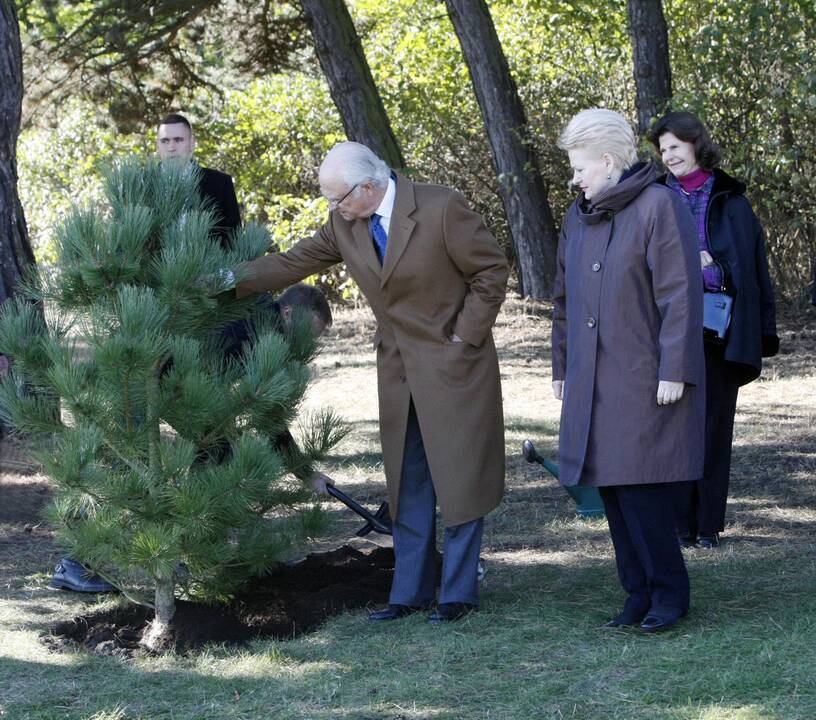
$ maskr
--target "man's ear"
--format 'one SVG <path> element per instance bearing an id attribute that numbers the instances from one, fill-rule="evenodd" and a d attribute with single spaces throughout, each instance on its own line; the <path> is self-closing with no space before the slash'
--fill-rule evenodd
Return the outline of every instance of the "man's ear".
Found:
<path id="1" fill-rule="evenodd" d="M 280 305 L 280 311 L 281 315 L 284 320 L 288 320 L 290 318 L 292 310 L 292 305 Z"/>

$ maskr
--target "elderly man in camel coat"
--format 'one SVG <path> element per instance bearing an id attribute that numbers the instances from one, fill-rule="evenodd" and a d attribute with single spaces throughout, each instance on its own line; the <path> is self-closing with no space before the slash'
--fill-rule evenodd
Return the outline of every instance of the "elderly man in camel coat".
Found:
<path id="1" fill-rule="evenodd" d="M 429 619 L 434 624 L 458 619 L 478 607 L 477 572 L 483 517 L 500 503 L 504 487 L 504 435 L 499 366 L 491 330 L 505 295 L 509 269 L 505 256 L 477 213 L 471 210 L 461 195 L 450 188 L 413 182 L 395 173 L 366 146 L 348 142 L 333 147 L 318 172 L 322 192 L 329 202 L 329 219 L 314 235 L 295 244 L 289 251 L 265 256 L 236 269 L 238 295 L 277 290 L 343 261 L 371 305 L 379 325 L 374 340 L 377 358 L 381 442 L 391 512 L 394 523 L 395 572 L 388 608 L 372 613 L 370 620 L 393 620 L 430 606 L 434 601 L 436 568 L 435 517 L 437 499 L 446 529 L 439 605 Z"/>

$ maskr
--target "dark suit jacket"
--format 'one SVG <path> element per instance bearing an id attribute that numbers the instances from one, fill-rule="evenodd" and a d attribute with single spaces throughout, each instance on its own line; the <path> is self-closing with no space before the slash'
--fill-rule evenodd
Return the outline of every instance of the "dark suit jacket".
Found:
<path id="1" fill-rule="evenodd" d="M 814 260 L 813 271 L 814 269 L 813 275 L 813 279 L 811 287 L 811 303 L 816 307 L 816 260 Z"/>
<path id="2" fill-rule="evenodd" d="M 232 232 L 241 226 L 241 219 L 232 177 L 229 175 L 213 169 L 201 167 L 201 178 L 199 188 L 200 195 L 217 214 L 217 225 L 215 229 L 215 234 L 224 246 Z"/>

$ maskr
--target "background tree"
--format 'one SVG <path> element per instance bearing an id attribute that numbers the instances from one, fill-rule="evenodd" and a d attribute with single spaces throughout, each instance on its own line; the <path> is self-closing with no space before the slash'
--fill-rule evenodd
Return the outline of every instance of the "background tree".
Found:
<path id="1" fill-rule="evenodd" d="M 662 0 L 628 0 L 627 5 L 634 64 L 634 76 L 636 88 L 635 103 L 639 136 L 645 136 L 653 119 L 666 110 L 672 97 L 672 89 L 668 31 L 663 11 Z"/>
<path id="2" fill-rule="evenodd" d="M 314 41 L 316 54 L 327 80 L 332 97 L 339 111 L 348 139 L 369 146 L 393 168 L 403 168 L 405 163 L 366 59 L 362 44 L 344 0 L 302 0 L 302 6 L 308 20 Z"/>
<path id="3" fill-rule="evenodd" d="M 766 230 L 772 272 L 780 296 L 804 297 L 812 248 L 816 246 L 816 206 L 809 184 L 815 174 L 816 142 L 810 130 L 816 94 L 816 5 L 806 0 L 674 0 L 663 7 L 671 41 L 673 107 L 698 112 L 723 148 L 725 169 L 748 182 L 748 194 Z M 201 44 L 188 43 L 183 31 L 178 36 L 193 67 L 213 79 L 222 92 L 188 86 L 176 96 L 195 121 L 201 162 L 231 172 L 246 216 L 269 222 L 275 243 L 283 249 L 312 230 L 327 214 L 320 197 L 316 169 L 325 151 L 346 135 L 303 24 L 304 43 L 281 69 L 237 71 L 233 60 L 244 53 L 240 36 L 251 30 L 238 22 L 224 26 L 213 20 L 225 7 L 239 7 L 237 0 L 224 0 L 197 20 L 206 30 Z M 446 11 L 437 0 L 346 0 L 375 83 L 405 159 L 417 178 L 457 187 L 468 197 L 507 251 L 513 253 L 512 240 L 483 119 L 459 43 Z M 553 215 L 558 222 L 575 196 L 564 154 L 554 147 L 559 131 L 573 114 L 589 106 L 611 107 L 636 122 L 633 58 L 626 0 L 612 0 L 599 12 L 597 3 L 568 3 L 544 0 L 490 0 L 490 12 L 524 107 Z M 99 163 L 111 153 L 132 150 L 151 152 L 152 115 L 143 114 L 133 134 L 124 135 L 106 113 L 107 98 L 89 101 L 87 93 L 77 92 L 60 106 L 54 97 L 39 107 L 21 134 L 19 156 L 20 190 L 37 259 L 53 263 L 52 231 L 72 194 L 90 200 L 98 194 Z M 34 43 L 40 29 L 21 23 L 28 79 L 46 65 Z M 354 287 L 339 269 L 315 280 L 340 289 L 337 295 L 354 299 Z M 278 2 L 262 4 L 272 13 L 301 15 L 301 10 Z M 206 43 L 224 36 L 211 49 Z M 29 8 L 43 0 L 26 0 Z"/>
<path id="4" fill-rule="evenodd" d="M 120 131 L 138 132 L 144 129 L 144 119 L 160 117 L 170 108 L 188 103 L 196 91 L 205 91 L 215 102 L 222 99 L 225 92 L 242 84 L 245 78 L 296 67 L 297 53 L 310 43 L 303 16 L 293 1 L 256 3 L 250 0 L 148 0 L 142 3 L 124 3 L 114 0 L 89 3 L 55 3 L 48 0 L 29 0 L 21 4 L 21 22 L 28 36 L 27 53 L 32 60 L 28 91 L 30 105 L 41 110 L 58 107 L 71 98 L 82 97 L 105 107 Z"/>
<path id="5" fill-rule="evenodd" d="M 28 241 L 24 212 L 18 196 L 17 153 L 17 143 L 20 126 L 23 91 L 23 74 L 21 45 L 17 17 L 13 0 L 0 0 L 0 304 L 13 295 L 18 281 L 34 264 L 34 256 Z"/>
<path id="6" fill-rule="evenodd" d="M 485 0 L 445 0 L 447 10 L 460 42 L 489 139 L 514 248 L 519 275 L 519 289 L 522 295 L 542 299 L 551 296 L 555 267 L 557 235 L 547 196 L 547 191 L 539 171 L 535 150 L 524 109 Z"/>
<path id="7" fill-rule="evenodd" d="M 73 209 L 58 230 L 59 261 L 56 275 L 42 285 L 27 288 L 26 299 L 46 302 L 53 311 L 47 323 L 25 299 L 6 303 L 0 313 L 0 351 L 14 358 L 12 375 L 0 381 L 0 413 L 36 440 L 35 455 L 57 487 L 49 516 L 72 556 L 114 580 L 128 592 L 146 578 L 153 590 L 154 623 L 144 642 L 150 648 L 161 648 L 171 639 L 177 584 L 203 597 L 220 598 L 245 577 L 266 571 L 294 537 L 313 532 L 318 516 L 300 506 L 310 493 L 285 472 L 296 472 L 324 453 L 343 435 L 330 411 L 317 417 L 306 429 L 303 452 L 290 452 L 277 441 L 293 421 L 308 381 L 308 367 L 316 348 L 308 317 L 301 318 L 285 333 L 258 316 L 253 344 L 239 357 L 225 358 L 219 332 L 229 321 L 246 316 L 255 303 L 212 296 L 220 290 L 217 270 L 262 255 L 270 243 L 265 231 L 250 223 L 235 237 L 229 251 L 210 238 L 214 217 L 202 208 L 195 175 L 173 165 L 131 162 L 116 164 L 105 176 L 106 211 Z M 272 507 L 283 520 L 271 529 L 263 517 Z M 53 414 L 54 400 L 60 399 L 65 415 Z M 18 395 L 22 381 L 37 393 Z M 178 575 L 180 567 L 191 573 L 187 581 Z"/>
<path id="8" fill-rule="evenodd" d="M 35 260 L 29 241 L 23 208 L 18 195 L 17 144 L 20 127 L 23 92 L 23 78 L 22 55 L 18 22 L 14 0 L 0 0 L 0 307 L 15 294 L 17 283 L 35 267 Z M 8 371 L 8 359 L 0 353 L 0 377 Z M 0 417 L 0 438 L 8 431 Z"/>

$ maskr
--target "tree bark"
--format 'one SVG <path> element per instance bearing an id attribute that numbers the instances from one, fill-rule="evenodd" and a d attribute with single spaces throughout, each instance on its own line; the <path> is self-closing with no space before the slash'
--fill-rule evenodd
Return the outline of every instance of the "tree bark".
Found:
<path id="1" fill-rule="evenodd" d="M 156 578 L 154 618 L 143 635 L 141 645 L 152 652 L 161 653 L 171 650 L 173 646 L 174 638 L 173 620 L 175 615 L 175 576 L 173 572 L 169 578 Z"/>
<path id="2" fill-rule="evenodd" d="M 0 306 L 14 294 L 16 284 L 35 264 L 34 257 L 29 241 L 24 215 L 17 191 L 17 171 L 16 156 L 17 140 L 20 128 L 23 91 L 22 54 L 15 0 L 0 0 Z M 0 375 L 8 371 L 8 360 L 0 354 Z M 0 421 L 0 438 L 6 429 Z"/>
<path id="3" fill-rule="evenodd" d="M 633 52 L 634 76 L 636 87 L 636 106 L 638 122 L 638 131 L 641 136 L 646 134 L 653 119 L 666 110 L 672 97 L 668 34 L 667 27 L 662 7 L 662 0 L 628 0 L 629 29 Z"/>
<path id="4" fill-rule="evenodd" d="M 393 168 L 401 168 L 405 165 L 403 157 L 393 132 L 381 98 L 375 84 L 358 35 L 344 0 L 302 0 L 302 6 L 312 33 L 317 57 L 328 82 L 331 95 L 339 111 L 347 137 L 352 140 L 368 146 Z"/>
<path id="5" fill-rule="evenodd" d="M 486 128 L 516 257 L 521 291 L 524 296 L 541 299 L 551 297 L 556 261 L 557 234 L 547 195 L 547 189 L 541 175 L 523 105 L 502 48 L 485 0 L 445 0 L 448 13 L 460 42 Z"/>
<path id="6" fill-rule="evenodd" d="M 17 191 L 17 171 L 16 154 L 17 140 L 20 128 L 23 91 L 22 56 L 19 28 L 14 0 L 0 0 L 0 304 L 13 295 L 17 281 L 34 265 L 34 256 L 29 243 L 24 215 Z"/>

